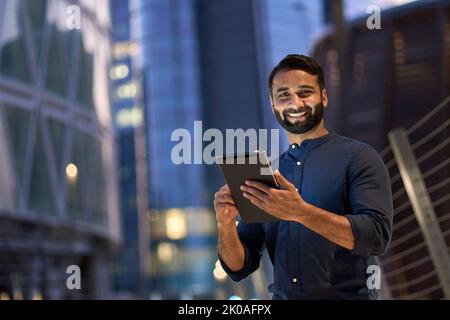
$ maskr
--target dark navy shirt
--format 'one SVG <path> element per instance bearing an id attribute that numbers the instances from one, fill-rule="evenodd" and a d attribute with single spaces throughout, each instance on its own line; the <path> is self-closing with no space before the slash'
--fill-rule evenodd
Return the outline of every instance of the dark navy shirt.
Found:
<path id="1" fill-rule="evenodd" d="M 238 223 L 238 233 L 245 250 L 245 263 L 241 270 L 232 273 L 221 259 L 222 267 L 235 282 L 245 278 L 258 268 L 264 248 L 266 248 L 274 268 L 273 282 L 268 288 L 275 299 L 378 299 L 378 291 L 367 287 L 367 281 L 370 274 L 367 269 L 371 265 L 377 265 L 376 256 L 384 254 L 387 250 L 391 238 L 393 213 L 390 181 L 386 167 L 375 150 L 367 145 L 331 132 L 317 139 L 304 140 L 301 145 L 291 144 L 288 150 L 279 157 L 279 168 L 281 173 L 296 186 L 302 197 L 307 203 L 339 215 L 346 216 L 350 222 L 356 245 L 353 250 L 343 248 L 326 239 L 317 233 L 296 222 L 280 221 L 257 224 Z"/>

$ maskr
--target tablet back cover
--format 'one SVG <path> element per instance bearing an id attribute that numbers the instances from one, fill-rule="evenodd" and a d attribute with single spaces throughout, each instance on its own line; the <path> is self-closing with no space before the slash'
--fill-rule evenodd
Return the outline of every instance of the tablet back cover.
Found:
<path id="1" fill-rule="evenodd" d="M 243 192 L 240 190 L 240 186 L 244 184 L 246 180 L 253 180 L 262 182 L 274 188 L 277 188 L 273 175 L 261 175 L 261 168 L 269 168 L 271 164 L 268 164 L 267 157 L 259 152 L 258 152 L 241 156 L 230 156 L 234 158 L 234 164 L 228 164 L 225 158 L 231 158 L 227 156 L 223 158 L 223 162 L 220 167 L 231 192 L 242 220 L 245 223 L 257 223 L 275 221 L 280 221 L 278 219 L 254 205 L 247 199 L 243 196 Z M 243 156 L 245 159 L 245 164 L 238 164 L 237 160 Z M 257 158 L 253 160 L 255 164 L 250 164 L 250 158 L 257 156 Z"/>

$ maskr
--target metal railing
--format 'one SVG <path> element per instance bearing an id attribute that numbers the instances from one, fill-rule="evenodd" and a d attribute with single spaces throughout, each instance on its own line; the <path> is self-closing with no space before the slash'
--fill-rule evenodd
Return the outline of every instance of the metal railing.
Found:
<path id="1" fill-rule="evenodd" d="M 388 254 L 381 259 L 382 263 L 386 296 L 396 299 L 450 299 L 450 172 L 450 96 L 408 129 L 400 128 L 389 132 L 389 144 L 380 154 L 390 172 L 394 207 L 394 222 L 393 237 Z"/>

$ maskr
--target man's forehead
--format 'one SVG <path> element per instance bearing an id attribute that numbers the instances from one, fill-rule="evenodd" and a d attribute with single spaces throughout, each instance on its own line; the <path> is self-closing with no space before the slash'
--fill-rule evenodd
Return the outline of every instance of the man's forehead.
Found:
<path id="1" fill-rule="evenodd" d="M 316 75 L 312 75 L 302 70 L 296 70 L 298 69 L 290 70 L 286 69 L 284 70 L 282 69 L 276 73 L 273 79 L 273 89 L 276 89 L 280 87 L 288 87 L 309 86 L 318 87 L 318 78 Z"/>

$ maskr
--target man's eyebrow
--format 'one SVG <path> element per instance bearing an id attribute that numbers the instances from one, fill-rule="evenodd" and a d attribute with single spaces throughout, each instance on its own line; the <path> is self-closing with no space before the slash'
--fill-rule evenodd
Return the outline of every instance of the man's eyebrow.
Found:
<path id="1" fill-rule="evenodd" d="M 276 92 L 277 93 L 281 92 L 282 91 L 286 91 L 290 89 L 287 87 L 281 87 L 277 89 Z"/>
<path id="2" fill-rule="evenodd" d="M 300 85 L 302 86 L 298 86 L 298 88 L 303 89 L 314 89 L 314 87 L 310 85 Z"/>
<path id="3" fill-rule="evenodd" d="M 310 89 L 314 90 L 314 87 L 310 85 L 301 85 L 296 88 L 303 89 Z M 290 89 L 287 87 L 281 87 L 277 89 L 276 92 L 277 93 L 284 91 L 288 91 Z"/>

